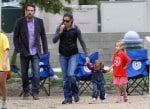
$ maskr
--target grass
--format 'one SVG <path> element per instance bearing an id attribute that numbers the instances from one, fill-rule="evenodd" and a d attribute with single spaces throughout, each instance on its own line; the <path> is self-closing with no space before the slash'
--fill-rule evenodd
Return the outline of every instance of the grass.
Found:
<path id="1" fill-rule="evenodd" d="M 12 71 L 11 79 L 7 80 L 7 83 L 10 84 L 15 82 L 20 83 L 21 83 L 21 78 L 17 75 L 19 74 L 17 74 L 13 72 Z"/>
<path id="2" fill-rule="evenodd" d="M 113 74 L 114 73 L 110 72 L 105 74 L 104 75 L 106 82 L 106 88 L 108 89 L 112 89 L 114 87 L 112 83 L 113 79 Z M 21 84 L 21 79 L 18 75 L 18 74 L 12 72 L 12 75 L 11 80 L 10 78 L 7 82 L 8 84 L 15 83 Z M 62 87 L 63 83 L 62 79 L 58 80 L 51 81 L 51 86 L 54 87 Z M 60 72 L 55 72 L 55 76 L 56 75 L 60 78 L 62 78 L 62 73 Z"/>
<path id="3" fill-rule="evenodd" d="M 113 73 L 111 72 L 107 72 L 109 73 L 104 74 L 104 77 L 106 81 L 106 87 L 109 91 L 110 90 L 114 88 L 113 81 Z"/>
<path id="4" fill-rule="evenodd" d="M 106 88 L 108 89 L 112 89 L 114 87 L 113 84 L 113 73 L 111 72 L 107 72 L 109 73 L 104 74 L 104 77 L 106 81 Z M 60 86 L 61 87 L 63 82 L 62 79 L 61 80 L 53 81 L 52 82 L 52 86 Z M 56 75 L 60 78 L 62 78 L 62 73 L 60 72 L 55 72 Z"/>
<path id="5" fill-rule="evenodd" d="M 52 86 L 56 87 L 54 86 L 62 87 L 63 83 L 62 79 L 58 80 L 51 81 L 52 84 L 50 85 Z M 62 78 L 62 73 L 60 72 L 54 72 L 56 73 L 54 74 L 58 76 L 58 78 Z"/>

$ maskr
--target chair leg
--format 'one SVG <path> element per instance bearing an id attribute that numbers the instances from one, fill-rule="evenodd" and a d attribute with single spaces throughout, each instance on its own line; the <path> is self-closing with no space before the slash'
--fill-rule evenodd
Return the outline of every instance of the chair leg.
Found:
<path id="1" fill-rule="evenodd" d="M 42 82 L 41 80 L 40 87 L 49 97 L 50 95 L 50 77 L 48 77 L 48 91 L 44 85 L 47 79 L 44 79 Z"/>
<path id="2" fill-rule="evenodd" d="M 19 95 L 20 98 L 23 94 L 23 92 L 24 94 L 23 89 Z"/>
<path id="3" fill-rule="evenodd" d="M 90 87 L 91 81 L 78 81 L 78 85 L 80 93 L 78 94 L 80 95 L 86 90 L 88 89 L 86 88 L 93 89 Z"/>
<path id="4" fill-rule="evenodd" d="M 138 79 L 132 79 L 128 82 L 127 87 L 127 92 L 129 96 L 133 91 L 137 90 L 138 92 L 140 93 L 139 94 L 143 95 L 143 92 L 148 92 L 149 91 L 149 87 L 148 83 L 149 85 L 148 76 L 143 77 Z M 142 89 L 142 92 L 139 92 L 139 90 L 136 89 L 138 88 Z M 132 82 L 132 83 L 131 84 L 131 82 Z"/>
<path id="5" fill-rule="evenodd" d="M 50 92 L 51 80 L 49 76 L 48 81 L 48 96 L 50 96 Z"/>

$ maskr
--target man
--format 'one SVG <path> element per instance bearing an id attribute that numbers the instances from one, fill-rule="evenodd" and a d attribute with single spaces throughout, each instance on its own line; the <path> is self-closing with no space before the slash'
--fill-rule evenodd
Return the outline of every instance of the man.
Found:
<path id="1" fill-rule="evenodd" d="M 14 34 L 13 39 L 15 49 L 19 54 L 20 52 L 20 59 L 22 76 L 23 90 L 24 92 L 23 99 L 28 99 L 28 98 L 30 95 L 29 83 L 28 74 L 29 64 L 31 60 L 31 66 L 33 74 L 34 72 L 31 82 L 32 82 L 32 86 L 31 95 L 32 95 L 34 100 L 38 100 L 39 98 L 38 94 L 39 94 L 40 83 L 39 68 L 39 63 L 41 51 L 41 47 L 40 40 L 41 39 L 42 44 L 43 48 L 43 52 L 46 56 L 48 54 L 48 50 L 47 39 L 45 32 L 44 24 L 42 19 L 35 17 L 34 18 L 35 10 L 35 6 L 33 5 L 27 5 L 25 9 L 26 15 L 26 16 L 17 20 L 14 30 Z"/>
<path id="2" fill-rule="evenodd" d="M 88 57 L 87 49 L 80 30 L 77 25 L 74 24 L 73 19 L 73 15 L 69 13 L 65 13 L 63 17 L 62 23 L 57 27 L 55 34 L 53 38 L 53 42 L 55 43 L 59 41 L 59 54 L 60 52 L 59 59 L 62 71 L 63 77 L 63 85 L 64 97 L 64 101 L 62 101 L 62 104 L 71 104 L 72 102 L 72 97 L 74 97 L 74 102 L 79 102 L 79 92 L 78 87 L 76 83 L 76 79 L 74 73 L 77 67 L 78 57 L 78 52 L 77 39 L 78 39 L 83 49 L 83 50 L 87 57 L 86 56 L 86 61 L 87 63 L 90 61 Z"/>

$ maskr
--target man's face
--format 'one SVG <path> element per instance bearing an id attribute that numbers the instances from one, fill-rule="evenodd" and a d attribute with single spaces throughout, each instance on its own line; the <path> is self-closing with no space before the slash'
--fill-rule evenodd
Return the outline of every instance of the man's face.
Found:
<path id="1" fill-rule="evenodd" d="M 28 18 L 28 19 L 32 19 L 33 18 L 35 13 L 35 9 L 33 7 L 29 6 L 28 6 L 26 10 L 26 14 Z"/>

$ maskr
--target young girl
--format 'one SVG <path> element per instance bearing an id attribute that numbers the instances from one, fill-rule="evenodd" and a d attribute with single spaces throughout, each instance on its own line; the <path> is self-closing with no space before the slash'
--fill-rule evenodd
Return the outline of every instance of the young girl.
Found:
<path id="1" fill-rule="evenodd" d="M 129 62 L 130 64 L 130 59 L 127 55 L 125 51 L 124 43 L 121 41 L 117 41 L 115 45 L 116 49 L 116 50 L 113 56 L 113 72 L 114 78 L 113 82 L 116 88 L 118 99 L 117 97 L 116 103 L 118 103 L 122 102 L 121 94 L 123 94 L 123 101 L 126 102 L 127 102 L 128 98 L 127 99 L 126 85 L 128 81 L 127 73 L 127 69 Z"/>
<path id="2" fill-rule="evenodd" d="M 103 68 L 104 66 L 101 61 L 97 60 L 96 60 L 93 65 L 89 63 L 87 63 L 87 67 L 91 70 L 92 74 L 92 83 L 93 87 L 92 92 L 92 102 L 96 102 L 96 101 L 99 95 L 101 101 L 104 102 L 105 102 L 105 85 L 104 87 L 105 83 L 105 80 L 103 74 L 104 73 L 108 72 Z"/>
<path id="3" fill-rule="evenodd" d="M 7 74 L 10 70 L 9 59 L 9 42 L 7 36 L 1 32 L 0 35 L 0 88 L 2 96 L 2 105 L 1 109 L 7 109 L 6 99 L 7 97 L 7 88 L 6 84 Z"/>

